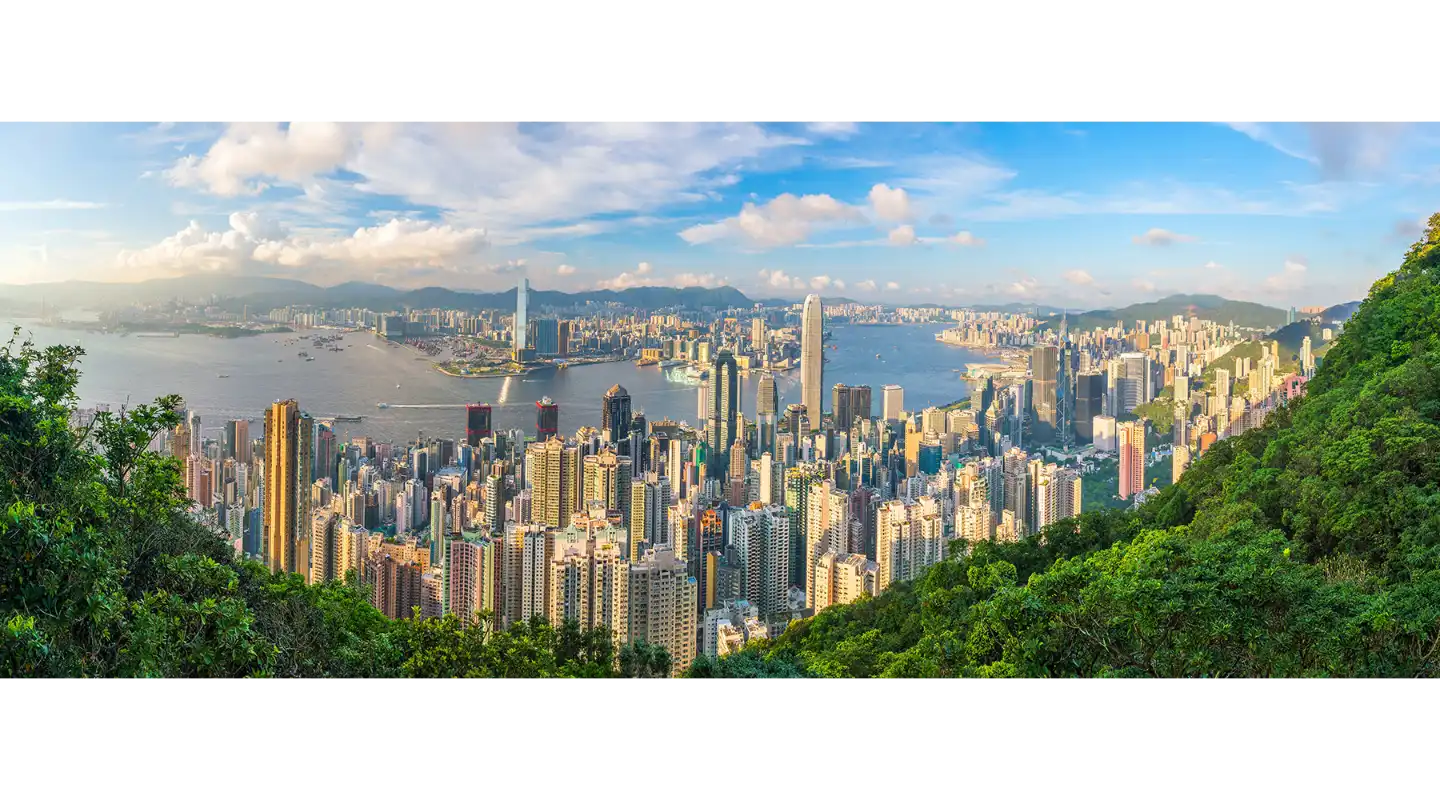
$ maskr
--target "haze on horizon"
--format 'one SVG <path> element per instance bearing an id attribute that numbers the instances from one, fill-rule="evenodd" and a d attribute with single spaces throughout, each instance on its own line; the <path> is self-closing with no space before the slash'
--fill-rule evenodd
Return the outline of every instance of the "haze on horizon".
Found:
<path id="1" fill-rule="evenodd" d="M 1437 127 L 1395 124 L 503 124 L 6 124 L 0 124 L 0 284 L 80 279 L 127 282 L 200 273 L 287 277 L 325 286 L 356 280 L 404 288 L 507 289 L 523 271 L 535 288 L 574 291 L 639 286 L 733 286 L 752 297 L 803 297 L 809 291 L 889 304 L 1030 302 L 1078 307 L 1113 307 L 1179 293 L 1207 293 L 1279 306 L 1325 305 L 1358 299 L 1419 231 L 1426 211 L 1440 203 Z"/>

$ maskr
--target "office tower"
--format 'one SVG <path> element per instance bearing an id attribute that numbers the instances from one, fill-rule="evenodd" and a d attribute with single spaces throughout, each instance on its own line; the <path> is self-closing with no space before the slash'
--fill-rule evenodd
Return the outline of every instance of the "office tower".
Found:
<path id="1" fill-rule="evenodd" d="M 757 317 L 752 320 L 751 329 L 751 350 L 757 353 L 763 353 L 765 348 L 766 341 L 766 333 L 765 322 L 763 318 Z"/>
<path id="2" fill-rule="evenodd" d="M 1120 358 L 1120 372 L 1117 390 L 1117 401 L 1119 405 L 1119 411 L 1125 413 L 1132 412 L 1136 406 L 1146 403 L 1153 397 L 1151 363 L 1149 356 L 1143 353 L 1123 353 Z"/>
<path id="3" fill-rule="evenodd" d="M 638 455 L 629 452 L 628 444 L 631 420 L 631 397 L 623 386 L 616 384 L 606 391 L 602 399 L 600 428 L 602 437 L 619 448 L 621 453 L 633 456 Z"/>
<path id="4" fill-rule="evenodd" d="M 896 384 L 882 386 L 882 408 L 884 419 L 888 421 L 898 421 L 903 410 L 903 388 Z"/>
<path id="5" fill-rule="evenodd" d="M 513 342 L 514 346 L 514 360 L 523 362 L 526 358 L 527 342 L 526 338 L 528 331 L 527 308 L 529 287 L 527 278 L 521 277 L 517 286 L 516 307 L 514 322 Z"/>
<path id="6" fill-rule="evenodd" d="M 1293 324 L 1296 320 L 1296 308 L 1293 306 L 1291 306 L 1288 311 L 1287 316 L 1287 324 Z"/>
<path id="7" fill-rule="evenodd" d="M 1112 452 L 1116 450 L 1117 420 L 1111 415 L 1099 415 L 1093 418 L 1093 442 L 1095 450 L 1103 452 Z"/>
<path id="8" fill-rule="evenodd" d="M 536 433 L 536 441 L 543 442 L 558 435 L 559 426 L 558 422 L 559 406 L 550 397 L 546 396 L 536 403 L 537 414 Z"/>
<path id="9" fill-rule="evenodd" d="M 688 574 L 687 562 L 677 558 L 671 548 L 658 548 L 647 552 L 629 567 L 627 639 L 631 642 L 645 642 L 663 646 L 672 658 L 672 675 L 679 677 L 688 668 L 695 655 L 697 632 L 698 585 L 696 579 Z"/>
<path id="10" fill-rule="evenodd" d="M 1143 420 L 1137 420 L 1117 424 L 1117 446 L 1119 453 L 1119 497 L 1126 500 L 1144 490 L 1145 423 Z"/>
<path id="11" fill-rule="evenodd" d="M 1302 375 L 1307 378 L 1312 376 L 1314 371 L 1314 360 L 1311 337 L 1305 336 L 1302 340 L 1299 356 L 1302 369 Z"/>
<path id="12" fill-rule="evenodd" d="M 872 391 L 870 385 L 849 386 L 851 418 L 851 422 L 858 420 L 869 420 L 872 415 Z M 851 426 L 847 424 L 844 428 L 848 430 Z"/>
<path id="13" fill-rule="evenodd" d="M 821 478 L 818 468 L 810 463 L 797 467 L 793 467 L 785 471 L 784 503 L 788 517 L 791 544 L 790 561 L 791 576 L 790 580 L 791 586 L 804 586 L 807 580 L 806 574 L 809 563 L 806 553 L 805 543 L 808 526 L 809 497 L 811 489 Z"/>
<path id="14" fill-rule="evenodd" d="M 844 553 L 849 539 L 849 499 L 846 493 L 837 489 L 832 481 L 825 480 L 810 486 L 807 502 L 805 537 L 805 558 L 807 576 L 806 597 L 813 598 L 815 562 L 824 553 Z"/>
<path id="15" fill-rule="evenodd" d="M 774 374 L 768 370 L 760 373 L 757 383 L 756 415 L 777 415 L 779 411 L 779 399 Z"/>
<path id="16" fill-rule="evenodd" d="M 1174 380 L 1173 389 L 1173 394 L 1175 402 L 1188 406 L 1189 402 L 1189 380 L 1187 376 L 1183 375 L 1177 375 Z"/>
<path id="17" fill-rule="evenodd" d="M 479 403 L 472 403 L 466 405 L 466 443 L 473 448 L 479 446 L 480 440 L 492 437 L 493 433 L 492 424 L 492 409 L 489 404 Z"/>
<path id="18" fill-rule="evenodd" d="M 556 437 L 541 443 L 531 443 L 526 456 L 531 460 L 531 522 L 559 529 L 568 523 L 580 500 L 581 484 L 580 476 L 581 464 L 578 448 Z"/>
<path id="19" fill-rule="evenodd" d="M 739 596 L 751 603 L 766 620 L 786 614 L 788 589 L 790 585 L 790 519 L 784 507 L 773 505 L 764 507 L 753 507 L 732 512 L 729 521 L 729 540 L 739 566 Z"/>
<path id="20" fill-rule="evenodd" d="M 309 528 L 311 521 L 310 471 L 314 430 L 313 421 L 308 414 L 301 412 L 296 400 L 276 401 L 267 412 L 265 423 L 264 513 L 263 517 L 265 560 L 272 572 L 297 572 L 308 575 L 309 545 Z"/>
<path id="21" fill-rule="evenodd" d="M 222 458 L 232 458 L 244 464 L 250 460 L 250 444 L 248 438 L 248 421 L 241 419 L 226 421 L 224 429 L 222 447 Z M 243 444 L 243 457 L 241 456 L 242 450 Z"/>
<path id="22" fill-rule="evenodd" d="M 788 431 L 797 448 L 801 440 L 809 436 L 810 428 L 810 417 L 805 406 L 801 404 L 789 404 L 786 409 L 786 414 Z"/>
<path id="23" fill-rule="evenodd" d="M 739 409 L 739 387 L 737 365 L 732 352 L 722 349 L 716 356 L 710 368 L 708 387 L 709 408 L 706 417 L 707 455 L 707 473 L 713 475 L 722 474 L 728 466 L 730 449 L 737 439 L 737 420 Z"/>
<path id="24" fill-rule="evenodd" d="M 530 328 L 527 336 L 527 340 L 537 356 L 554 356 L 560 353 L 560 321 L 555 319 L 539 319 L 529 323 Z"/>
<path id="25" fill-rule="evenodd" d="M 1074 427 L 1077 441 L 1083 444 L 1091 443 L 1095 440 L 1094 429 L 1094 418 L 1102 414 L 1106 385 L 1105 375 L 1097 372 L 1078 374 L 1076 383 L 1075 400 Z"/>
<path id="26" fill-rule="evenodd" d="M 447 537 L 446 546 L 448 551 L 443 564 L 445 611 L 456 616 L 462 626 L 475 624 L 483 614 L 497 615 L 503 605 L 502 588 L 502 559 L 503 545 L 501 540 L 472 531 L 459 536 Z M 489 625 L 494 628 L 493 616 Z"/>
<path id="27" fill-rule="evenodd" d="M 1036 444 L 1052 444 L 1057 438 L 1058 411 L 1057 374 L 1059 370 L 1059 349 L 1052 345 L 1036 345 L 1031 349 L 1030 368 L 1032 379 L 1031 403 L 1033 408 L 1032 427 L 1032 441 Z"/>
<path id="28" fill-rule="evenodd" d="M 812 293 L 804 299 L 801 329 L 801 402 L 810 412 L 812 425 L 818 428 L 823 414 L 823 310 L 820 297 Z"/>
<path id="29" fill-rule="evenodd" d="M 566 619 L 575 619 L 582 629 L 605 628 L 610 631 L 617 647 L 625 643 L 628 632 L 628 563 L 622 559 L 619 544 L 608 539 L 587 536 L 570 541 L 556 541 L 549 565 L 548 600 L 547 619 L 557 627 Z"/>
<path id="30" fill-rule="evenodd" d="M 852 414 L 851 408 L 850 387 L 845 384 L 837 383 L 832 388 L 832 409 L 833 429 L 838 430 L 849 430 Z"/>
<path id="31" fill-rule="evenodd" d="M 485 491 L 482 524 L 485 529 L 493 534 L 497 534 L 503 529 L 503 516 L 505 507 L 508 500 L 508 488 L 502 465 L 496 464 L 495 471 L 485 478 Z"/>

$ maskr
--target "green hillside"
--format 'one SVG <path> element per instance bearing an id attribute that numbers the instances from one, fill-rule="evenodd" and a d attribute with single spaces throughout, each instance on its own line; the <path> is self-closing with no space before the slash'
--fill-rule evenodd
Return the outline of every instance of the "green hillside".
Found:
<path id="1" fill-rule="evenodd" d="M 1377 282 L 1309 384 L 1307 396 L 1272 414 L 1262 428 L 1215 444 L 1174 484 L 1136 511 L 1091 511 L 1017 544 L 980 543 L 969 554 L 932 567 L 918 580 L 794 624 L 783 635 L 716 663 L 701 661 L 691 669 L 694 675 L 927 676 L 1434 676 L 1440 669 L 1440 218 L 1437 213 L 1398 271 Z"/>
<path id="2" fill-rule="evenodd" d="M 1214 295 L 1173 295 L 1153 302 L 1142 303 L 1116 309 L 1099 310 L 1069 315 L 1067 323 L 1070 330 L 1090 330 L 1096 328 L 1111 328 L 1119 320 L 1127 326 L 1133 326 L 1137 320 L 1168 319 L 1178 314 L 1227 324 L 1233 321 L 1238 327 L 1265 329 L 1274 328 L 1285 324 L 1288 316 L 1286 311 L 1255 303 L 1231 300 Z M 1043 324 L 1043 328 L 1058 328 L 1060 317 L 1052 317 Z"/>

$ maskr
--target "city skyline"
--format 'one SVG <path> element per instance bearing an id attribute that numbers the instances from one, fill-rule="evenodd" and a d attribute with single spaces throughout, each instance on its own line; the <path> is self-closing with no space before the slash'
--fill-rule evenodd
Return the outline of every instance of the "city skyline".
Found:
<path id="1" fill-rule="evenodd" d="M 1099 309 L 1190 290 L 1281 306 L 1327 305 L 1358 298 L 1440 195 L 1440 178 L 1430 161 L 1440 140 L 1431 126 L 1390 124 L 728 124 L 234 125 L 162 124 L 149 125 L 0 125 L 0 164 L 10 180 L 0 201 L 0 284 L 85 279 L 128 281 L 201 272 L 292 277 L 326 286 L 355 279 L 408 288 L 502 289 L 526 274 L 536 289 L 583 290 L 637 286 L 732 286 L 752 296 L 799 298 L 810 292 L 897 304 L 928 300 L 953 304 L 1020 301 Z"/>

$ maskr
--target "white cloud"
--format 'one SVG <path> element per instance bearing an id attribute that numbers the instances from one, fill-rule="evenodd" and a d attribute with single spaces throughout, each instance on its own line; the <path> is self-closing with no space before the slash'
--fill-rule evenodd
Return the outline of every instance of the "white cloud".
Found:
<path id="1" fill-rule="evenodd" d="M 897 282 L 891 281 L 885 284 L 885 289 L 889 291 L 896 291 L 900 289 L 900 286 Z"/>
<path id="2" fill-rule="evenodd" d="M 1151 228 L 1146 233 L 1132 237 L 1132 241 L 1136 244 L 1152 246 L 1168 246 L 1173 244 L 1197 241 L 1195 236 L 1177 233 L 1161 228 Z"/>
<path id="3" fill-rule="evenodd" d="M 1156 284 L 1148 279 L 1138 278 L 1134 280 L 1132 285 L 1141 292 L 1152 293 L 1156 291 Z"/>
<path id="4" fill-rule="evenodd" d="M 856 288 L 868 292 L 872 292 L 876 291 L 877 285 L 875 281 L 866 279 L 855 284 Z"/>
<path id="5" fill-rule="evenodd" d="M 1284 262 L 1280 272 L 1266 277 L 1262 284 L 1265 289 L 1274 292 L 1286 292 L 1295 290 L 1301 287 L 1304 282 L 1308 268 L 1302 260 L 1296 259 L 1290 259 Z"/>
<path id="6" fill-rule="evenodd" d="M 1064 272 L 1063 277 L 1067 282 L 1079 286 L 1089 286 L 1095 283 L 1094 278 L 1087 271 L 1076 269 Z"/>
<path id="7" fill-rule="evenodd" d="M 844 138 L 857 132 L 859 126 L 853 122 L 812 122 L 805 125 L 808 131 L 821 135 Z"/>
<path id="8" fill-rule="evenodd" d="M 985 240 L 974 235 L 968 231 L 961 231 L 953 236 L 948 237 L 947 241 L 961 246 L 972 247 L 979 247 L 985 245 Z"/>
<path id="9" fill-rule="evenodd" d="M 762 205 L 747 202 L 737 216 L 714 223 L 695 225 L 680 232 L 679 236 L 691 245 L 730 239 L 758 248 L 767 248 L 800 243 L 807 239 L 816 225 L 863 220 L 863 215 L 856 209 L 826 194 L 796 196 L 787 192 Z"/>
<path id="10" fill-rule="evenodd" d="M 560 276 L 568 276 L 573 275 L 577 272 L 576 268 L 568 264 L 561 264 L 557 269 L 557 274 Z"/>
<path id="11" fill-rule="evenodd" d="M 1201 269 L 1208 270 L 1225 270 L 1224 266 L 1212 260 L 1203 265 Z"/>
<path id="12" fill-rule="evenodd" d="M 917 239 L 913 226 L 909 225 L 902 225 L 892 230 L 888 235 L 888 240 L 890 244 L 897 246 L 909 246 L 915 244 Z"/>
<path id="13" fill-rule="evenodd" d="M 89 210 L 105 208 L 105 203 L 86 201 L 74 201 L 62 199 L 55 199 L 42 201 L 0 201 L 0 212 L 66 210 Z"/>
<path id="14" fill-rule="evenodd" d="M 802 279 L 789 275 L 782 270 L 760 269 L 759 275 L 769 287 L 787 289 L 805 289 L 805 283 Z"/>
<path id="15" fill-rule="evenodd" d="M 882 220 L 890 222 L 906 222 L 911 218 L 912 212 L 909 196 L 903 188 L 894 188 L 882 183 L 873 186 L 869 193 L 868 198 L 876 216 Z"/>
<path id="16" fill-rule="evenodd" d="M 809 283 L 809 287 L 816 292 L 823 291 L 835 282 L 827 275 L 820 275 L 810 279 Z"/>
<path id="17" fill-rule="evenodd" d="M 476 257 L 488 246 L 483 231 L 406 219 L 393 219 L 382 225 L 357 229 L 348 235 L 323 230 L 295 233 L 254 212 L 232 212 L 228 230 L 207 232 L 197 221 L 191 221 L 185 229 L 147 248 L 122 251 L 117 259 L 122 268 L 136 272 L 166 274 L 200 271 L 230 271 L 265 265 L 296 269 L 324 267 L 342 278 L 372 275 L 374 270 L 403 270 L 413 268 L 460 268 L 477 266 Z"/>
<path id="18" fill-rule="evenodd" d="M 767 152 L 805 142 L 774 133 L 754 124 L 567 124 L 525 125 L 505 123 L 453 124 L 293 124 L 286 128 L 271 124 L 232 124 L 204 155 L 182 158 L 166 173 L 172 183 L 226 196 L 254 194 L 272 183 L 299 187 L 340 170 L 359 175 L 353 187 L 360 192 L 398 197 L 411 204 L 440 208 L 453 225 L 484 228 L 507 237 L 530 227 L 543 236 L 552 225 L 559 235 L 580 235 L 585 231 L 564 228 L 596 215 L 639 213 L 677 202 L 697 201 L 737 179 L 734 171 Z"/>
<path id="19" fill-rule="evenodd" d="M 596 283 L 597 288 L 616 290 L 647 286 L 672 286 L 678 288 L 698 287 L 711 288 L 725 284 L 726 280 L 711 273 L 680 273 L 667 278 L 656 274 L 651 264 L 647 262 L 640 262 L 633 271 L 625 271 L 610 279 L 602 279 Z"/>

